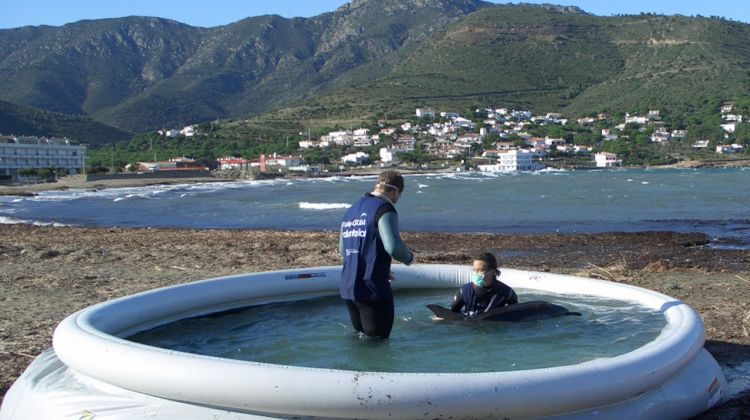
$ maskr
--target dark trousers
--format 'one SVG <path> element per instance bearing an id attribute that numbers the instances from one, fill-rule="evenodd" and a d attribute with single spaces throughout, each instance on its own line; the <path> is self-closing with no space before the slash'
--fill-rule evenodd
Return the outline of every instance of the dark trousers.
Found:
<path id="1" fill-rule="evenodd" d="M 388 338 L 392 328 L 394 320 L 394 304 L 392 299 L 369 301 L 356 301 L 344 299 L 349 312 L 351 322 L 356 331 L 361 332 L 370 337 Z"/>

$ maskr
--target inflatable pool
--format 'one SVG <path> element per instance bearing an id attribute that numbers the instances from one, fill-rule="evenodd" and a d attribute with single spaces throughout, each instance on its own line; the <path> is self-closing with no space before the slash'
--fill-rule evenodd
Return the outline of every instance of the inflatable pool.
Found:
<path id="1" fill-rule="evenodd" d="M 482 373 L 393 373 L 309 368 L 217 358 L 152 347 L 121 338 L 181 319 L 270 302 L 298 300 L 337 294 L 340 267 L 333 266 L 258 273 L 217 278 L 150 291 L 94 305 L 67 317 L 54 332 L 53 348 L 39 356 L 9 390 L 0 410 L 0 419 L 59 418 L 200 418 L 223 419 L 267 418 L 515 418 L 686 418 L 700 413 L 726 400 L 726 381 L 716 361 L 703 349 L 704 327 L 699 316 L 689 305 L 662 294 L 631 286 L 572 276 L 504 269 L 501 278 L 511 286 L 563 294 L 590 295 L 631 301 L 662 312 L 667 323 L 656 340 L 625 354 L 572 365 L 540 369 Z M 394 288 L 453 288 L 469 280 L 469 267 L 448 265 L 419 265 L 411 267 L 394 266 Z"/>

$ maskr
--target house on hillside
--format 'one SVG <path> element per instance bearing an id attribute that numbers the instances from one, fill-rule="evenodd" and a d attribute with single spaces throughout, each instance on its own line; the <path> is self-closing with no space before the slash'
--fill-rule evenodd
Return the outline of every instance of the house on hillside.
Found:
<path id="1" fill-rule="evenodd" d="M 692 147 L 698 149 L 707 148 L 709 145 L 709 140 L 704 140 L 699 140 L 695 141 L 692 145 Z"/>
<path id="2" fill-rule="evenodd" d="M 607 152 L 601 152 L 594 155 L 596 167 L 603 168 L 618 167 L 622 165 L 622 160 L 615 154 Z"/>
<path id="3" fill-rule="evenodd" d="M 497 157 L 496 163 L 485 165 L 478 165 L 479 170 L 483 172 L 503 172 L 532 171 L 541 169 L 541 166 L 534 162 L 535 153 L 531 151 L 518 149 L 512 149 L 514 150 L 499 151 L 495 154 Z"/>
<path id="4" fill-rule="evenodd" d="M 434 119 L 436 115 L 435 110 L 431 108 L 416 108 L 416 116 L 419 118 L 430 118 Z"/>
<path id="5" fill-rule="evenodd" d="M 396 154 L 396 150 L 388 148 L 380 148 L 379 153 L 380 159 L 383 164 L 398 164 L 399 160 Z"/>
<path id="6" fill-rule="evenodd" d="M 618 135 L 614 133 L 609 129 L 606 128 L 601 130 L 601 132 L 602 136 L 605 141 L 611 141 L 616 140 L 618 139 Z"/>
<path id="7" fill-rule="evenodd" d="M 369 162 L 370 158 L 368 154 L 363 152 L 355 152 L 357 153 L 348 154 L 342 157 L 341 160 L 342 163 L 351 163 L 357 165 L 362 165 Z"/>
<path id="8" fill-rule="evenodd" d="M 653 133 L 650 137 L 651 142 L 661 144 L 668 143 L 671 138 L 671 135 L 669 131 L 663 130 L 658 130 Z"/>
<path id="9" fill-rule="evenodd" d="M 184 128 L 180 130 L 180 134 L 186 137 L 193 137 L 195 134 L 195 126 L 191 125 L 189 125 L 184 127 Z"/>
<path id="10" fill-rule="evenodd" d="M 229 170 L 233 169 L 238 170 L 248 170 L 253 166 L 253 161 L 248 159 L 240 158 L 232 156 L 220 157 L 222 158 L 217 159 L 219 164 L 219 169 L 224 170 Z"/>
<path id="11" fill-rule="evenodd" d="M 293 155 L 285 156 L 280 156 L 275 153 L 271 155 L 264 156 L 266 166 L 279 166 L 287 168 L 291 167 L 300 166 L 303 160 L 302 156 L 291 156 Z"/>
<path id="12" fill-rule="evenodd" d="M 636 114 L 632 114 L 626 113 L 624 123 L 627 124 L 634 124 L 643 125 L 647 123 L 648 122 L 648 118 L 647 117 Z"/>
<path id="13" fill-rule="evenodd" d="M 723 154 L 728 154 L 740 152 L 743 150 L 743 146 L 735 143 L 736 144 L 726 145 L 717 145 L 716 148 L 716 153 Z"/>
<path id="14" fill-rule="evenodd" d="M 721 124 L 721 127 L 725 132 L 730 133 L 735 133 L 737 128 L 739 124 L 738 122 L 728 122 L 730 123 Z"/>

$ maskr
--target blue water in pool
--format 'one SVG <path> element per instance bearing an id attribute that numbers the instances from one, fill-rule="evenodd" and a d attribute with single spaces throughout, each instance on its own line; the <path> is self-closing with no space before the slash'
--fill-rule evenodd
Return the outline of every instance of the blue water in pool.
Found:
<path id="1" fill-rule="evenodd" d="M 541 294 L 537 291 L 518 289 L 521 301 L 544 300 L 562 305 L 583 315 L 516 323 L 494 322 L 481 323 L 449 322 L 435 319 L 425 305 L 430 303 L 447 305 L 454 291 L 449 289 L 396 291 L 396 319 L 390 340 L 367 339 L 354 333 L 343 303 L 334 297 L 252 307 L 234 311 L 183 320 L 132 336 L 130 340 L 159 347 L 212 356 L 270 363 L 310 367 L 389 372 L 476 372 L 507 371 L 575 364 L 598 358 L 618 356 L 642 346 L 657 337 L 666 323 L 663 314 L 629 302 L 583 296 Z"/>

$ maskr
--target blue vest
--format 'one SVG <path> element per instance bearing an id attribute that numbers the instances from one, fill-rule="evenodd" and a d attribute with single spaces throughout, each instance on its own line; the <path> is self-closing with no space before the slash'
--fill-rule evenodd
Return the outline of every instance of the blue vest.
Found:
<path id="1" fill-rule="evenodd" d="M 377 223 L 379 216 L 388 211 L 395 211 L 393 205 L 381 198 L 372 195 L 368 193 L 350 207 L 344 216 L 341 225 L 340 234 L 343 238 L 344 252 L 344 258 L 340 286 L 340 294 L 342 298 L 360 301 L 383 299 L 393 299 L 389 279 L 392 258 L 385 250 L 379 234 Z"/>

